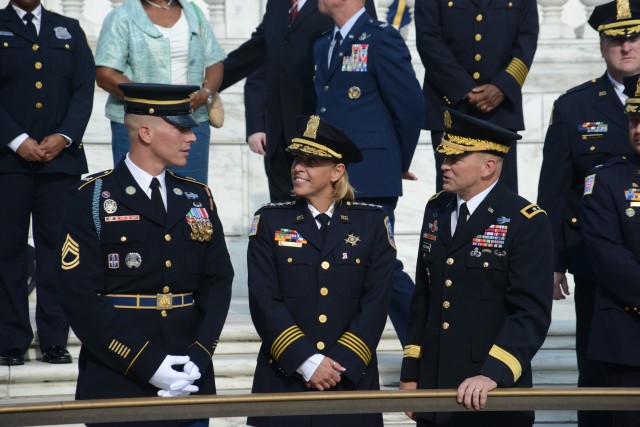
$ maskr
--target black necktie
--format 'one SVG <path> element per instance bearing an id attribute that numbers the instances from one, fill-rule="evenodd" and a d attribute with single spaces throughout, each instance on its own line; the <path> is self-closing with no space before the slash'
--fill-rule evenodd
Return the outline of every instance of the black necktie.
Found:
<path id="1" fill-rule="evenodd" d="M 160 184 L 158 178 L 153 178 L 150 185 L 151 190 L 151 200 L 155 210 L 162 212 L 164 214 L 166 214 L 166 210 L 162 198 L 160 191 Z"/>
<path id="2" fill-rule="evenodd" d="M 342 37 L 340 31 L 337 31 L 334 36 L 335 41 L 331 55 L 331 59 L 329 65 L 330 68 L 335 62 L 339 60 L 340 46 Z"/>
<path id="3" fill-rule="evenodd" d="M 320 232 L 324 243 L 324 241 L 328 231 L 328 225 L 330 221 L 330 217 L 326 214 L 324 213 L 320 213 L 322 214 L 318 214 L 315 218 L 317 221 L 321 223 Z"/>
<path id="4" fill-rule="evenodd" d="M 454 241 L 459 236 L 467 221 L 467 217 L 469 213 L 466 203 L 463 202 L 460 206 L 459 209 L 458 219 L 457 222 L 453 237 Z"/>
<path id="5" fill-rule="evenodd" d="M 26 22 L 26 26 L 31 35 L 35 38 L 37 38 L 38 34 L 34 23 L 33 20 L 35 17 L 32 13 L 29 12 L 25 14 L 23 18 Z"/>

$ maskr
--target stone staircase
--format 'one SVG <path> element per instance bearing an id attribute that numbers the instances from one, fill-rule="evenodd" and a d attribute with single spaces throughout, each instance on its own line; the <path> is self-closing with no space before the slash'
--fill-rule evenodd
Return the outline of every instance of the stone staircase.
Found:
<path id="1" fill-rule="evenodd" d="M 249 315 L 246 286 L 246 269 L 245 263 L 246 239 L 230 237 L 227 242 L 237 275 L 234 281 L 234 295 L 227 320 L 214 359 L 217 386 L 219 394 L 242 394 L 250 392 L 257 351 L 260 343 Z M 69 340 L 69 349 L 74 358 L 74 363 L 66 365 L 52 365 L 42 362 L 40 352 L 35 340 L 27 354 L 25 365 L 12 367 L 0 366 L 0 399 L 43 399 L 68 400 L 73 399 L 77 374 L 77 360 L 80 347 L 80 341 L 72 334 Z M 577 376 L 574 347 L 573 306 L 572 301 L 565 301 L 554 305 L 554 320 L 546 342 L 533 361 L 534 382 L 537 387 L 573 387 L 576 383 Z M 390 321 L 388 321 L 378 348 L 381 384 L 384 389 L 397 389 L 402 352 Z M 540 411 L 536 414 L 537 426 L 555 427 L 564 426 L 575 426 L 576 411 Z M 384 415 L 386 427 L 410 426 L 414 425 L 403 413 L 388 413 Z M 210 425 L 214 427 L 244 426 L 245 417 L 212 419 Z M 31 304 L 33 314 L 35 307 L 35 297 L 33 294 Z M 412 271 L 412 265 L 406 265 L 407 271 Z"/>

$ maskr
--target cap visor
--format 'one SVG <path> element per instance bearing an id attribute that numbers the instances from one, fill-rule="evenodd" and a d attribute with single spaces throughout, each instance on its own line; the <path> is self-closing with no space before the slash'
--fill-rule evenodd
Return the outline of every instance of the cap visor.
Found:
<path id="1" fill-rule="evenodd" d="M 192 114 L 187 114 L 185 115 L 179 115 L 163 116 L 164 119 L 170 123 L 179 127 L 185 127 L 189 128 L 198 127 L 199 123 Z"/>

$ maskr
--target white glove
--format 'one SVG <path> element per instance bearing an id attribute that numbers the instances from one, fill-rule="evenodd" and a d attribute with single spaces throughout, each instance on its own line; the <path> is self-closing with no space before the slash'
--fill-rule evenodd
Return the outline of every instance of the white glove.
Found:
<path id="1" fill-rule="evenodd" d="M 192 385 L 194 381 L 201 377 L 199 370 L 195 370 L 190 365 L 189 370 L 190 373 L 177 371 L 172 368 L 173 365 L 186 365 L 190 363 L 190 358 L 187 356 L 179 356 L 167 355 L 163 361 L 149 381 L 149 383 L 156 387 L 168 391 L 177 389 L 191 392 L 185 388 Z M 191 386 L 196 388 L 197 392 L 197 386 Z M 175 388 L 171 386 L 175 384 Z"/>
<path id="2" fill-rule="evenodd" d="M 170 389 L 165 391 L 186 393 L 186 395 L 199 391 L 198 387 L 192 384 L 194 381 L 181 380 L 183 381 L 178 381 L 171 384 Z M 194 362 L 189 361 L 183 368 L 183 372 L 191 376 L 197 376 L 197 380 L 201 375 L 198 366 L 193 363 Z"/>
<path id="3" fill-rule="evenodd" d="M 171 397 L 184 396 L 188 396 L 192 393 L 188 392 L 185 392 L 181 390 L 169 390 L 169 391 L 161 389 L 157 393 L 158 397 Z"/>

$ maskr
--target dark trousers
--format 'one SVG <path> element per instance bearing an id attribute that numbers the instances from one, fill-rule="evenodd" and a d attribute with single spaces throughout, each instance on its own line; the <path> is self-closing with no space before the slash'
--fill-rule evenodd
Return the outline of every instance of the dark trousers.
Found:
<path id="1" fill-rule="evenodd" d="M 389 315 L 401 345 L 405 347 L 410 305 L 415 286 L 408 274 L 404 272 L 402 262 L 397 258 L 394 267 L 394 279 L 389 310 Z M 381 205 L 388 215 L 393 229 L 394 229 L 395 221 L 394 211 L 398 201 L 398 197 L 383 197 L 377 198 L 364 197 L 356 199 L 359 201 Z"/>
<path id="2" fill-rule="evenodd" d="M 277 141 L 278 146 L 271 156 L 266 155 L 264 159 L 265 170 L 267 177 L 271 202 L 280 202 L 292 200 L 291 193 L 293 189 L 291 174 L 291 168 L 293 161 L 293 156 L 284 151 L 290 142 L 285 142 L 284 134 L 280 134 Z M 267 139 L 270 137 L 267 134 Z"/>
<path id="3" fill-rule="evenodd" d="M 603 367 L 606 385 L 608 387 L 640 387 L 640 366 L 630 366 L 604 362 Z M 640 411 L 613 411 L 611 414 L 610 422 L 605 424 L 600 425 L 604 427 L 640 427 Z"/>
<path id="4" fill-rule="evenodd" d="M 578 378 L 578 387 L 605 387 L 605 381 L 603 363 L 599 361 L 587 359 L 587 354 L 588 344 L 593 316 L 595 292 L 596 292 L 596 282 L 586 278 L 574 275 L 575 288 L 574 293 L 576 320 L 576 352 L 579 375 Z M 600 427 L 608 425 L 608 421 L 611 413 L 604 411 L 578 411 L 578 427 Z"/>
<path id="5" fill-rule="evenodd" d="M 506 184 L 508 188 L 518 194 L 517 156 L 517 143 L 511 145 L 509 151 L 504 159 L 500 180 Z M 436 192 L 442 191 L 443 181 L 443 176 L 441 168 L 445 158 L 445 156 L 434 151 L 440 143 L 443 135 L 443 131 L 431 131 L 432 143 L 434 152 L 436 171 Z"/>
<path id="6" fill-rule="evenodd" d="M 0 246 L 0 351 L 15 347 L 25 353 L 34 336 L 30 323 L 27 284 L 27 245 L 30 219 L 33 218 L 33 234 L 35 246 L 37 285 L 36 323 L 41 350 L 54 345 L 66 346 L 68 337 L 69 326 L 60 306 L 57 291 L 57 272 L 60 267 L 60 255 L 58 249 L 63 212 L 64 200 L 69 187 L 81 177 L 62 174 L 0 174 L 0 200 L 4 201 L 5 206 L 0 211 L 0 235 L 2 239 Z"/>
<path id="7" fill-rule="evenodd" d="M 436 413 L 435 416 L 436 421 L 419 418 L 417 423 L 417 427 L 531 427 L 534 422 L 534 412 L 529 411 L 525 412 L 506 411 L 502 412 L 475 411 L 471 410 L 467 412 L 441 413 Z"/>

